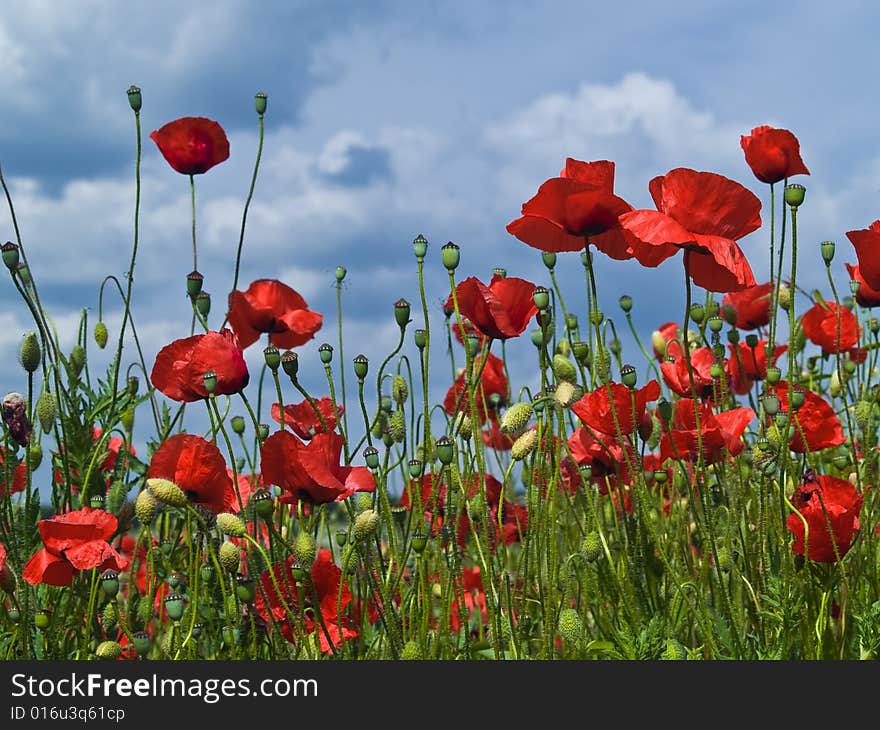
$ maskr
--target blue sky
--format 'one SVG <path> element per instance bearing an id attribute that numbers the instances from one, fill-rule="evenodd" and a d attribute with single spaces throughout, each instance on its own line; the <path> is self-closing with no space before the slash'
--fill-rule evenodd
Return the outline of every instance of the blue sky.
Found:
<path id="1" fill-rule="evenodd" d="M 299 290 L 326 321 L 315 340 L 299 349 L 303 382 L 323 395 L 317 346 L 337 342 L 334 269 L 344 265 L 345 361 L 336 361 L 351 385 L 351 357 L 362 351 L 376 367 L 397 342 L 392 303 L 400 297 L 419 302 L 411 240 L 420 232 L 428 238 L 427 284 L 435 332 L 443 323 L 440 303 L 449 292 L 438 249 L 450 239 L 461 246 L 460 278 L 472 275 L 488 280 L 495 265 L 538 283 L 549 283 L 538 253 L 504 230 L 544 179 L 557 175 L 566 157 L 615 160 L 618 193 L 636 207 L 652 207 L 646 183 L 678 165 L 722 173 L 748 186 L 765 202 L 764 219 L 769 222 L 768 188 L 751 176 L 738 138 L 762 123 L 788 128 L 797 134 L 810 176 L 796 179 L 808 188 L 800 218 L 802 286 L 825 288 L 817 243 L 828 238 L 839 243 L 833 268 L 839 287 L 846 288 L 844 261 L 856 262 L 844 231 L 867 227 L 880 213 L 873 35 L 879 13 L 871 3 L 653 2 L 606 3 L 576 2 L 153 2 L 136 7 L 100 0 L 45 2 L 13 2 L 0 17 L 1 98 L 0 155 L 35 279 L 65 346 L 72 346 L 82 308 L 95 323 L 99 283 L 108 273 L 122 277 L 130 257 L 134 196 L 134 123 L 125 92 L 130 84 L 141 86 L 143 135 L 141 249 L 135 273 L 133 312 L 149 366 L 160 346 L 190 333 L 184 276 L 192 269 L 188 180 L 170 169 L 147 134 L 180 116 L 209 116 L 222 124 L 230 138 L 230 159 L 196 179 L 200 268 L 215 302 L 209 323 L 220 324 L 257 144 L 254 92 L 269 94 L 262 162 L 248 221 L 240 289 L 256 278 L 277 277 Z M 602 307 L 622 325 L 616 301 L 625 292 L 635 296 L 634 316 L 645 336 L 661 322 L 682 317 L 683 301 L 678 256 L 654 270 L 598 258 Z M 0 287 L 0 345 L 10 366 L 0 372 L 4 392 L 26 388 L 23 373 L 12 365 L 30 319 L 9 281 Z M 579 255 L 564 254 L 557 270 L 570 309 L 586 317 Z M 534 350 L 527 338 L 507 345 L 516 386 L 530 383 Z M 767 225 L 741 242 L 759 280 L 767 279 Z M 449 384 L 449 369 L 436 346 L 432 392 L 439 401 Z M 121 317 L 120 303 L 111 296 L 103 307 L 113 342 Z M 261 345 L 246 352 L 255 377 L 261 362 Z M 94 368 L 100 373 L 108 354 L 89 346 Z M 14 239 L 8 212 L 3 212 L 0 237 Z M 137 428 L 150 426 L 145 411 Z"/>

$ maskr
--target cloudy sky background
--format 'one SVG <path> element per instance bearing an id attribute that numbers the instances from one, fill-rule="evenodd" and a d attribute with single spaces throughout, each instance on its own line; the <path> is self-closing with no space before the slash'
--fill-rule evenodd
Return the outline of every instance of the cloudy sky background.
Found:
<path id="1" fill-rule="evenodd" d="M 538 253 L 504 231 L 543 180 L 556 175 L 567 157 L 616 162 L 616 192 L 636 207 L 651 207 L 648 180 L 678 166 L 718 172 L 745 184 L 764 201 L 764 227 L 741 242 L 759 281 L 768 277 L 769 188 L 752 177 L 740 147 L 740 135 L 763 123 L 795 131 L 811 176 L 796 178 L 808 188 L 800 215 L 801 285 L 828 291 L 818 252 L 820 240 L 837 240 L 836 281 L 846 291 L 845 261 L 856 261 L 844 231 L 866 227 L 879 216 L 880 168 L 872 33 L 880 14 L 872 3 L 654 2 L 274 2 L 152 2 L 138 7 L 100 0 L 62 2 L 11 2 L 0 17 L 0 162 L 11 192 L 33 276 L 66 349 L 73 345 L 82 309 L 95 324 L 100 282 L 110 273 L 122 279 L 128 266 L 133 233 L 135 136 L 126 88 L 141 86 L 143 143 L 140 251 L 134 278 L 133 314 L 149 369 L 159 348 L 191 331 L 185 277 L 191 269 L 189 180 L 167 166 L 148 134 L 180 116 L 207 116 L 220 122 L 230 138 L 231 158 L 195 180 L 200 267 L 214 302 L 209 324 L 221 324 L 257 144 L 254 92 L 268 93 L 262 162 L 248 219 L 239 289 L 257 278 L 276 277 L 300 291 L 326 321 L 314 341 L 299 349 L 302 380 L 316 396 L 327 392 L 316 349 L 323 341 L 337 345 L 334 269 L 348 268 L 343 290 L 345 360 L 333 359 L 352 386 L 351 358 L 360 352 L 369 357 L 373 372 L 398 341 L 392 303 L 403 296 L 414 304 L 404 352 L 415 358 L 411 329 L 422 325 L 412 239 L 421 232 L 429 241 L 425 280 L 434 331 L 432 397 L 439 402 L 450 383 L 441 305 L 449 291 L 439 249 L 448 240 L 461 245 L 460 279 L 474 274 L 487 282 L 496 265 L 538 284 L 550 283 Z M 621 330 L 625 358 L 644 366 L 624 331 L 616 299 L 625 292 L 635 296 L 634 317 L 645 337 L 660 323 L 681 317 L 683 306 L 680 256 L 652 270 L 597 256 L 600 302 Z M 3 391 L 25 391 L 26 381 L 15 360 L 23 335 L 34 327 L 10 280 L 0 286 L 0 347 L 7 366 L 0 371 Z M 561 254 L 557 272 L 570 309 L 586 320 L 583 271 L 578 254 Z M 534 386 L 534 349 L 527 336 L 507 346 L 515 388 Z M 108 291 L 103 313 L 114 342 L 122 316 L 119 299 Z M 102 373 L 110 354 L 89 342 L 93 374 Z M 262 342 L 246 351 L 255 382 L 262 359 Z M 136 443 L 149 437 L 150 419 L 146 410 L 138 416 Z M 3 208 L 0 238 L 14 240 L 10 216 Z M 191 430 L 204 426 L 193 407 Z M 131 345 L 124 366 L 135 360 Z"/>

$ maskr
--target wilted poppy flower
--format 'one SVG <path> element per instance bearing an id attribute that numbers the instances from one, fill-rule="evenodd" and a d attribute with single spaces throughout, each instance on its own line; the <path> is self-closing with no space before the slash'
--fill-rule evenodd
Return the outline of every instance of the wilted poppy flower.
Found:
<path id="1" fill-rule="evenodd" d="M 343 406 L 338 404 L 334 414 L 333 401 L 328 397 L 323 397 L 314 401 L 314 406 L 307 400 L 294 404 L 288 404 L 284 406 L 284 425 L 291 428 L 295 434 L 304 440 L 308 440 L 318 433 L 334 431 L 343 413 Z M 281 410 L 278 403 L 273 403 L 271 409 L 271 416 L 276 422 L 281 423 Z M 321 419 L 316 412 L 315 406 L 321 415 Z"/>
<path id="2" fill-rule="evenodd" d="M 156 388 L 168 397 L 176 401 L 189 402 L 207 398 L 208 393 L 204 385 L 204 374 L 212 370 L 216 375 L 215 395 L 230 395 L 241 391 L 249 382 L 249 375 L 242 351 L 235 335 L 231 330 L 224 328 L 220 332 L 212 331 L 177 340 L 162 348 L 157 355 L 151 374 L 151 381 Z"/>
<path id="3" fill-rule="evenodd" d="M 664 381 L 669 388 L 678 395 L 689 398 L 693 396 L 687 360 L 681 348 L 676 341 L 667 348 L 668 357 L 661 364 L 661 370 Z M 690 359 L 695 389 L 698 398 L 711 398 L 716 395 L 716 383 L 711 373 L 711 368 L 716 362 L 714 352 L 708 347 L 694 349 L 690 354 Z M 729 379 L 730 373 L 728 365 L 724 362 L 724 373 Z"/>
<path id="4" fill-rule="evenodd" d="M 676 403 L 672 421 L 669 425 L 669 430 L 664 430 L 660 445 L 661 459 L 688 457 L 695 461 L 702 445 L 702 460 L 709 465 L 728 456 L 736 456 L 743 451 L 745 445 L 741 437 L 746 428 L 755 417 L 755 413 L 751 408 L 743 407 L 715 413 L 708 404 L 699 403 L 699 440 L 694 400 L 689 398 L 682 398 Z"/>
<path id="5" fill-rule="evenodd" d="M 876 289 L 870 286 L 865 280 L 861 273 L 858 265 L 853 265 L 846 263 L 845 265 L 848 271 L 851 280 L 859 282 L 859 288 L 855 295 L 856 302 L 859 306 L 867 308 L 872 308 L 880 305 L 880 289 Z"/>
<path id="6" fill-rule="evenodd" d="M 480 386 L 475 393 L 476 405 L 481 424 L 485 422 L 487 415 L 487 408 L 490 404 L 491 395 L 499 395 L 503 402 L 507 400 L 509 392 L 509 385 L 504 370 L 504 361 L 488 352 L 485 366 L 482 370 Z M 448 390 L 444 400 L 444 409 L 448 415 L 453 415 L 457 412 L 470 413 L 469 402 L 466 386 L 465 375 L 463 370 L 458 376 L 453 386 Z M 476 357 L 473 364 L 474 372 L 480 372 L 481 366 L 481 357 Z"/>
<path id="7" fill-rule="evenodd" d="M 44 584 L 58 586 L 70 585 L 76 571 L 93 569 L 122 571 L 129 563 L 108 542 L 118 528 L 117 517 L 105 511 L 86 507 L 79 510 L 56 515 L 52 518 L 39 521 L 38 526 L 44 547 L 32 556 L 23 569 L 22 578 L 31 585 Z"/>
<path id="8" fill-rule="evenodd" d="M 813 452 L 842 445 L 846 440 L 841 423 L 831 405 L 819 395 L 810 390 L 800 387 L 805 399 L 803 404 L 796 412 L 792 435 L 789 445 L 792 451 L 799 453 Z M 779 411 L 788 413 L 789 389 L 789 382 L 782 380 L 774 388 L 779 401 Z"/>
<path id="9" fill-rule="evenodd" d="M 735 327 L 744 330 L 753 330 L 769 324 L 773 281 L 746 288 L 740 291 L 727 293 L 722 299 L 721 308 L 729 318 L 731 313 L 735 318 Z"/>
<path id="10" fill-rule="evenodd" d="M 466 317 L 479 332 L 488 337 L 503 340 L 519 336 L 526 328 L 532 318 L 538 311 L 533 300 L 534 284 L 524 279 L 513 277 L 503 277 L 495 273 L 487 287 L 475 277 L 470 277 L 460 282 L 456 287 L 456 296 L 461 316 Z M 451 293 L 445 306 L 453 306 L 453 299 Z"/>
<path id="11" fill-rule="evenodd" d="M 786 526 L 796 537 L 791 549 L 796 553 L 816 562 L 836 562 L 838 555 L 842 558 L 849 550 L 856 535 L 860 528 L 859 515 L 864 498 L 849 481 L 827 475 L 816 475 L 809 469 L 804 476 L 804 480 L 790 499 L 801 515 L 790 513 L 786 519 Z M 804 519 L 809 530 L 805 530 Z"/>
<path id="12" fill-rule="evenodd" d="M 751 135 L 741 135 L 741 146 L 745 154 L 746 161 L 759 181 L 772 184 L 798 174 L 810 174 L 801 158 L 798 138 L 791 131 L 765 125 L 752 129 Z"/>
<path id="13" fill-rule="evenodd" d="M 801 323 L 804 333 L 811 342 L 821 347 L 824 353 L 828 354 L 849 351 L 855 347 L 861 334 L 861 328 L 855 315 L 847 308 L 834 302 L 818 302 L 802 316 Z"/>
<path id="14" fill-rule="evenodd" d="M 675 251 L 662 251 L 644 246 L 621 229 L 618 218 L 622 214 L 632 210 L 631 206 L 613 193 L 614 163 L 606 160 L 587 162 L 567 158 L 565 167 L 558 176 L 543 183 L 534 197 L 522 205 L 522 216 L 508 224 L 507 231 L 528 245 L 547 252 L 579 251 L 584 249 L 588 242 L 613 259 L 623 260 L 635 257 L 644 265 L 655 266 Z"/>
<path id="15" fill-rule="evenodd" d="M 663 252 L 675 251 L 675 247 L 686 249 L 689 253 L 686 259 L 687 272 L 696 284 L 710 291 L 721 292 L 739 291 L 755 284 L 753 272 L 736 241 L 760 227 L 761 202 L 753 193 L 738 183 L 718 174 L 683 168 L 677 168 L 650 181 L 649 188 L 657 210 L 637 210 L 621 215 L 620 225 L 645 245 L 657 247 Z"/>
<path id="16" fill-rule="evenodd" d="M 246 291 L 235 291 L 230 294 L 228 320 L 237 335 L 241 347 L 245 348 L 258 340 L 261 333 L 269 333 L 269 343 L 283 349 L 288 349 L 304 344 L 313 338 L 322 325 L 323 319 L 322 315 L 309 309 L 303 297 L 292 288 L 275 279 L 261 279 L 253 281 Z"/>
<path id="17" fill-rule="evenodd" d="M 261 472 L 264 483 L 279 486 L 285 493 L 279 498 L 286 502 L 295 502 L 301 499 L 317 504 L 343 500 L 358 492 L 371 492 L 376 490 L 375 478 L 367 467 L 340 466 L 340 459 L 345 438 L 334 432 L 316 434 L 310 442 L 304 443 L 290 432 L 279 431 L 266 438 L 261 447 Z"/>
<path id="18" fill-rule="evenodd" d="M 660 386 L 656 380 L 651 380 L 642 388 L 631 390 L 627 386 L 613 382 L 600 386 L 571 405 L 571 409 L 585 425 L 593 431 L 613 436 L 628 435 L 636 431 L 644 418 L 648 402 L 657 400 L 660 395 Z"/>
<path id="19" fill-rule="evenodd" d="M 846 234 L 853 245 L 858 259 L 859 271 L 865 282 L 874 289 L 880 290 L 880 247 L 880 220 L 875 220 L 867 229 L 849 230 Z"/>
<path id="20" fill-rule="evenodd" d="M 289 642 L 302 641 L 305 637 L 298 635 L 300 613 L 303 614 L 306 633 L 316 633 L 321 652 L 327 653 L 344 641 L 358 636 L 348 616 L 340 612 L 349 606 L 352 596 L 339 567 L 334 563 L 330 549 L 320 548 L 312 565 L 310 586 L 315 590 L 298 590 L 293 572 L 294 557 L 290 556 L 282 563 L 275 564 L 261 574 L 254 604 L 257 613 L 266 622 L 273 620 L 279 624 L 283 634 Z M 301 613 L 299 607 L 300 593 L 305 604 Z"/>
<path id="21" fill-rule="evenodd" d="M 180 173 L 189 175 L 202 174 L 214 166 L 226 160 L 229 156 L 229 142 L 223 129 L 216 121 L 202 117 L 184 117 L 168 123 L 149 135 L 173 169 Z"/>
<path id="22" fill-rule="evenodd" d="M 148 478 L 160 478 L 173 482 L 186 494 L 192 503 L 203 507 L 215 514 L 228 511 L 238 504 L 232 480 L 227 471 L 226 461 L 216 444 L 197 435 L 177 434 L 167 439 L 153 454 L 147 474 Z"/>
<path id="23" fill-rule="evenodd" d="M 28 415 L 28 405 L 25 399 L 19 392 L 7 393 L 0 402 L 0 415 L 7 428 L 10 437 L 21 446 L 25 446 L 29 443 L 32 430 L 32 424 Z"/>
<path id="24" fill-rule="evenodd" d="M 744 395 L 748 393 L 755 381 L 765 380 L 768 365 L 767 360 L 767 342 L 760 339 L 754 349 L 744 342 L 728 345 L 730 356 L 727 362 L 733 392 L 740 395 Z M 774 366 L 778 359 L 787 349 L 787 345 L 776 345 L 774 349 L 770 364 Z"/>

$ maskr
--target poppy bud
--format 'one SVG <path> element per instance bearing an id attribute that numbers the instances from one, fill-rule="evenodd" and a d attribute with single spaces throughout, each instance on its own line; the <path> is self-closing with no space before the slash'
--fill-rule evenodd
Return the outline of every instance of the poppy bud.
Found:
<path id="1" fill-rule="evenodd" d="M 798 207 L 803 203 L 805 195 L 805 186 L 793 183 L 786 185 L 784 192 L 784 198 L 786 203 L 791 207 L 796 209 Z"/>
<path id="2" fill-rule="evenodd" d="M 443 265 L 450 273 L 455 271 L 459 264 L 460 260 L 460 250 L 458 245 L 450 241 L 441 247 L 441 257 Z"/>
<path id="3" fill-rule="evenodd" d="M 364 450 L 363 454 L 367 467 L 371 469 L 376 469 L 379 465 L 379 452 L 375 447 L 369 446 Z"/>
<path id="4" fill-rule="evenodd" d="M 98 345 L 100 349 L 105 349 L 108 339 L 108 330 L 105 323 L 99 320 L 96 324 L 93 333 L 96 344 Z"/>
<path id="5" fill-rule="evenodd" d="M 406 433 L 406 424 L 404 411 L 401 409 L 397 409 L 391 416 L 388 427 L 393 443 L 400 443 L 404 440 Z"/>
<path id="6" fill-rule="evenodd" d="M 190 503 L 185 493 L 175 484 L 167 479 L 157 478 L 148 478 L 146 482 L 150 494 L 158 501 L 168 505 L 181 508 L 185 507 Z"/>
<path id="7" fill-rule="evenodd" d="M 511 458 L 516 461 L 524 459 L 535 450 L 538 442 L 538 432 L 534 429 L 530 429 L 520 435 L 511 447 Z"/>
<path id="8" fill-rule="evenodd" d="M 293 379 L 297 375 L 298 369 L 298 354 L 290 350 L 286 350 L 281 356 L 281 367 L 288 376 Z"/>
<path id="9" fill-rule="evenodd" d="M 337 266 L 335 272 L 335 276 L 337 283 L 341 283 L 344 279 L 347 273 L 347 269 L 343 266 Z"/>
<path id="10" fill-rule="evenodd" d="M 832 262 L 835 252 L 835 242 L 833 241 L 828 240 L 820 242 L 820 250 L 823 261 L 828 265 Z"/>
<path id="11" fill-rule="evenodd" d="M 379 515 L 374 509 L 367 509 L 356 516 L 354 521 L 353 530 L 353 534 L 356 541 L 362 541 L 367 539 L 375 532 L 379 522 Z"/>
<path id="12" fill-rule="evenodd" d="M 264 348 L 263 352 L 265 364 L 273 373 L 277 373 L 278 368 L 280 364 L 280 353 L 278 349 L 275 345 L 271 344 Z"/>
<path id="13" fill-rule="evenodd" d="M 122 647 L 117 641 L 108 640 L 100 643 L 96 649 L 96 658 L 103 660 L 114 660 L 119 658 L 122 654 Z"/>
<path id="14" fill-rule="evenodd" d="M 186 280 L 186 289 L 188 296 L 192 299 L 198 296 L 202 290 L 204 276 L 196 270 L 194 270 L 187 275 Z"/>
<path id="15" fill-rule="evenodd" d="M 871 402 L 865 400 L 861 400 L 856 403 L 854 414 L 854 419 L 857 426 L 862 432 L 866 432 L 870 429 L 872 421 L 873 405 Z"/>
<path id="16" fill-rule="evenodd" d="M 317 552 L 317 547 L 314 538 L 307 531 L 300 531 L 295 541 L 293 549 L 296 559 L 304 566 L 310 566 L 314 563 Z"/>
<path id="17" fill-rule="evenodd" d="M 595 371 L 597 379 L 604 384 L 608 379 L 610 375 L 610 357 L 607 351 L 601 348 L 594 354 L 593 367 Z"/>
<path id="18" fill-rule="evenodd" d="M 419 261 L 423 260 L 426 255 L 428 243 L 427 239 L 420 233 L 413 241 L 413 248 L 415 256 Z"/>
<path id="19" fill-rule="evenodd" d="M 139 388 L 139 379 L 135 376 L 129 376 L 126 383 L 127 389 L 127 394 L 133 398 L 137 393 Z"/>
<path id="20" fill-rule="evenodd" d="M 406 300 L 401 298 L 394 303 L 394 313 L 395 319 L 399 327 L 404 328 L 409 323 L 410 319 L 411 308 L 410 303 Z"/>
<path id="21" fill-rule="evenodd" d="M 333 347 L 328 343 L 324 343 L 319 346 L 318 351 L 321 362 L 325 365 L 331 364 L 333 352 Z"/>
<path id="22" fill-rule="evenodd" d="M 586 534 L 583 541 L 581 551 L 585 559 L 589 562 L 594 562 L 601 554 L 602 549 L 600 537 L 598 533 L 593 531 Z"/>
<path id="23" fill-rule="evenodd" d="M 206 318 L 210 312 L 211 304 L 211 298 L 209 292 L 201 291 L 195 296 L 195 305 L 198 312 L 201 316 Z"/>
<path id="24" fill-rule="evenodd" d="M 637 380 L 637 373 L 635 368 L 631 365 L 624 365 L 620 372 L 621 376 L 621 380 L 624 385 L 630 389 L 636 388 Z"/>
<path id="25" fill-rule="evenodd" d="M 239 415 L 231 417 L 230 424 L 232 429 L 235 434 L 240 435 L 244 434 L 245 426 L 245 422 L 243 417 Z"/>
<path id="26" fill-rule="evenodd" d="M 131 85 L 127 90 L 127 94 L 130 106 L 135 113 L 139 112 L 142 106 L 142 96 L 141 89 L 135 85 Z"/>
<path id="27" fill-rule="evenodd" d="M 228 541 L 224 541 L 220 546 L 218 553 L 218 559 L 223 569 L 231 573 L 237 573 L 239 568 L 241 551 L 240 546 Z"/>
<path id="28" fill-rule="evenodd" d="M 454 456 L 454 443 L 448 436 L 443 436 L 438 438 L 435 445 L 437 456 L 442 465 L 448 465 L 452 460 Z"/>
<path id="29" fill-rule="evenodd" d="M 550 301 L 549 294 L 549 290 L 545 287 L 539 286 L 534 289 L 533 296 L 533 301 L 536 307 L 540 310 L 546 310 L 549 306 Z"/>
<path id="30" fill-rule="evenodd" d="M 50 391 L 43 390 L 37 401 L 36 408 L 36 412 L 37 418 L 44 433 L 48 434 L 51 430 L 54 424 L 58 414 L 57 407 L 57 402 L 54 395 Z"/>
<path id="31" fill-rule="evenodd" d="M 217 382 L 217 374 L 213 370 L 209 370 L 203 374 L 203 381 L 205 389 L 208 394 L 213 394 L 216 388 Z"/>
<path id="32" fill-rule="evenodd" d="M 784 284 L 780 284 L 778 291 L 778 301 L 779 305 L 782 309 L 787 311 L 791 304 L 791 293 L 789 287 Z"/>
<path id="33" fill-rule="evenodd" d="M 545 266 L 552 272 L 556 264 L 557 260 L 557 253 L 544 251 L 542 254 L 542 260 Z"/>
<path id="34" fill-rule="evenodd" d="M 222 513 L 217 515 L 216 520 L 217 526 L 224 535 L 241 538 L 247 534 L 245 525 L 241 519 L 236 515 L 232 513 Z"/>
<path id="35" fill-rule="evenodd" d="M 583 631 L 583 622 L 579 613 L 574 608 L 565 608 L 560 613 L 558 621 L 558 629 L 561 636 L 567 641 L 571 643 L 577 643 L 581 638 Z"/>
<path id="36" fill-rule="evenodd" d="M 167 595 L 164 600 L 165 609 L 170 619 L 177 622 L 182 617 L 185 603 L 185 596 L 176 592 L 172 592 Z"/>
<path id="37" fill-rule="evenodd" d="M 572 351 L 577 361 L 582 365 L 588 362 L 590 351 L 589 344 L 582 341 L 577 341 L 572 344 Z"/>
<path id="38" fill-rule="evenodd" d="M 118 619 L 118 615 L 115 603 L 112 601 L 107 601 L 101 614 L 100 622 L 103 629 L 108 635 L 117 625 Z"/>
<path id="39" fill-rule="evenodd" d="M 267 94 L 263 92 L 257 92 L 254 97 L 255 110 L 258 115 L 262 117 L 265 113 L 267 108 Z"/>
<path id="40" fill-rule="evenodd" d="M 36 470 L 42 462 L 43 454 L 41 445 L 37 442 L 31 444 L 31 448 L 27 463 L 29 468 L 32 472 Z"/>
<path id="41" fill-rule="evenodd" d="M 876 336 L 880 331 L 880 319 L 874 318 L 876 317 L 871 317 L 868 321 L 868 327 L 871 333 Z"/>
<path id="42" fill-rule="evenodd" d="M 0 247 L 0 252 L 4 263 L 11 272 L 15 272 L 19 264 L 19 247 L 13 243 L 8 241 Z"/>
<path id="43" fill-rule="evenodd" d="M 455 422 L 454 433 L 456 433 L 466 440 L 470 439 L 473 433 L 472 423 L 470 418 L 467 414 L 460 412 L 456 415 Z"/>
<path id="44" fill-rule="evenodd" d="M 667 346 L 667 341 L 663 334 L 658 330 L 654 330 L 651 336 L 652 346 L 656 353 L 659 353 L 660 357 L 665 357 Z"/>
<path id="45" fill-rule="evenodd" d="M 530 334 L 530 338 L 533 344 L 536 348 L 540 348 L 547 342 L 549 338 L 549 334 L 539 329 L 533 330 Z"/>
<path id="46" fill-rule="evenodd" d="M 138 495 L 135 501 L 135 512 L 138 518 L 143 525 L 149 525 L 154 519 L 158 506 L 156 500 L 148 489 L 144 489 Z"/>
<path id="47" fill-rule="evenodd" d="M 502 267 L 493 268 L 493 274 L 498 276 L 502 278 L 506 278 L 507 274 L 507 270 Z"/>
<path id="48" fill-rule="evenodd" d="M 404 377 L 400 375 L 395 375 L 392 380 L 391 393 L 393 400 L 400 405 L 402 405 L 406 402 L 408 395 L 408 388 L 407 383 Z"/>
<path id="49" fill-rule="evenodd" d="M 557 379 L 561 381 L 576 382 L 577 378 L 577 371 L 575 367 L 568 358 L 560 354 L 556 354 L 553 358 L 553 372 Z"/>
<path id="50" fill-rule="evenodd" d="M 510 407 L 503 415 L 500 422 L 500 428 L 503 433 L 515 435 L 519 435 L 527 426 L 531 416 L 532 410 L 532 404 L 520 402 Z"/>

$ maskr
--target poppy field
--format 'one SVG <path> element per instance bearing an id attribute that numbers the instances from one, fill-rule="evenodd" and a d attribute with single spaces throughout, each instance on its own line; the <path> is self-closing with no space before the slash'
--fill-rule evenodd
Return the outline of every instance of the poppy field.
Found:
<path id="1" fill-rule="evenodd" d="M 22 387 L 3 398 L 0 488 L 0 655 L 5 659 L 106 660 L 834 660 L 875 659 L 880 651 L 880 543 L 876 499 L 880 402 L 877 373 L 880 291 L 880 222 L 855 221 L 839 242 L 798 239 L 798 211 L 809 204 L 808 169 L 793 131 L 759 125 L 739 138 L 748 185 L 713 172 L 678 167 L 645 182 L 655 208 L 636 209 L 614 191 L 614 161 L 548 160 L 559 175 L 535 183 L 535 193 L 502 224 L 512 246 L 533 248 L 535 267 L 528 272 L 469 271 L 467 246 L 433 243 L 417 232 L 405 243 L 419 300 L 388 300 L 400 336 L 396 349 L 372 359 L 343 349 L 342 289 L 348 270 L 335 269 L 337 311 L 314 311 L 291 279 L 239 280 L 248 212 L 259 174 L 268 95 L 253 98 L 260 136 L 232 263 L 233 287 L 211 299 L 199 270 L 197 182 L 230 157 L 229 142 L 219 121 L 182 116 L 141 137 L 141 89 L 126 92 L 133 115 L 132 243 L 127 277 L 102 284 L 116 287 L 124 312 L 117 332 L 99 318 L 66 350 L 40 298 L 39 261 L 28 262 L 28 232 L 19 229 L 13 197 L 1 172 L 10 238 L 0 249 L 18 304 L 34 324 L 22 337 L 17 369 Z M 176 337 L 145 360 L 131 308 L 141 232 L 141 155 L 153 143 L 192 197 L 192 272 L 168 287 L 185 291 L 193 314 Z M 629 295 L 610 300 L 593 268 L 598 257 L 639 263 L 685 293 L 684 307 L 641 329 Z M 750 235 L 765 240 L 769 279 L 758 281 L 739 241 Z M 822 262 L 825 285 L 810 292 L 799 284 L 799 262 Z M 315 362 L 298 352 L 338 321 L 338 342 L 320 344 Z M 562 265 L 583 271 L 581 288 L 563 291 L 555 274 Z M 508 364 L 514 354 L 531 359 L 530 377 L 517 383 Z M 88 352 L 95 347 L 112 355 L 106 372 L 94 372 Z M 426 267 L 445 272 L 448 288 L 427 291 Z M 834 256 L 845 256 L 849 281 L 834 281 Z M 249 369 L 244 352 L 262 352 L 260 371 Z M 429 396 L 435 381 L 447 389 L 441 403 Z M 320 375 L 321 388 L 304 386 L 304 373 Z M 443 327 L 430 320 L 441 301 Z M 194 411 L 209 427 L 189 427 Z"/>

